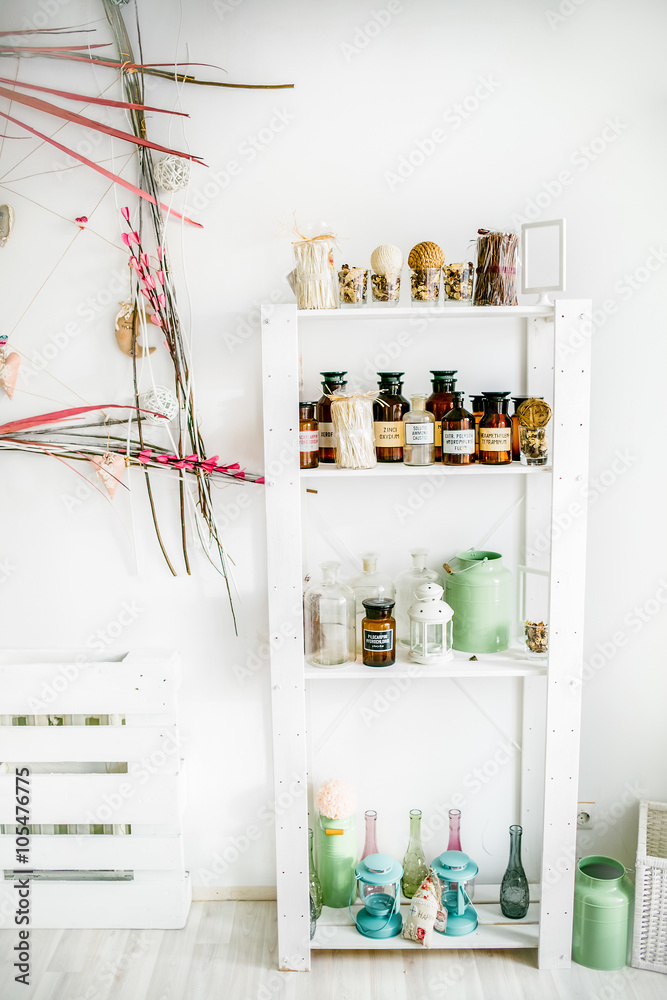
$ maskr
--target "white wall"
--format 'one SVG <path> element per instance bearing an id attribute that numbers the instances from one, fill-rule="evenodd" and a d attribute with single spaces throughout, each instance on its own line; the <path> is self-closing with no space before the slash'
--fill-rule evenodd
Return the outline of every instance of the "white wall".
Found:
<path id="1" fill-rule="evenodd" d="M 189 192 L 174 198 L 204 224 L 204 231 L 169 223 L 169 240 L 185 325 L 193 333 L 199 405 L 208 450 L 257 470 L 262 462 L 258 303 L 269 298 L 289 300 L 290 234 L 294 211 L 302 225 L 323 223 L 339 234 L 342 260 L 363 263 L 376 244 L 391 240 L 407 250 L 420 239 L 437 239 L 449 259 L 462 259 L 478 227 L 515 225 L 520 217 L 568 218 L 568 295 L 594 298 L 592 451 L 586 646 L 590 677 L 585 684 L 580 798 L 596 801 L 600 823 L 588 845 L 633 864 L 637 795 L 664 799 L 664 604 L 667 574 L 663 506 L 665 479 L 658 414 L 667 352 L 664 324 L 664 72 L 665 7 L 659 0 L 562 2 L 539 0 L 445 2 L 418 0 L 384 3 L 242 0 L 141 1 L 145 61 L 189 60 L 223 65 L 228 73 L 195 67 L 196 74 L 242 82 L 295 82 L 294 91 L 232 91 L 154 83 L 146 99 L 189 112 L 190 119 L 151 119 L 151 137 L 201 154 L 211 168 L 194 168 Z M 11 568 L 0 590 L 4 646 L 84 645 L 115 621 L 125 601 L 141 610 L 109 649 L 171 644 L 183 651 L 182 727 L 188 738 L 187 862 L 197 886 L 208 880 L 215 858 L 256 825 L 262 835 L 213 881 L 225 886 L 272 883 L 270 739 L 266 649 L 264 533 L 261 490 L 232 486 L 216 491 L 223 535 L 236 564 L 240 636 L 235 639 L 222 587 L 200 558 L 191 579 L 181 571 L 175 487 L 155 478 L 162 530 L 181 574 L 172 580 L 156 547 L 140 477 L 110 505 L 95 491 L 73 504 L 81 478 L 46 457 L 4 455 L 1 556 Z M 2 147 L 2 171 L 16 215 L 15 233 L 0 254 L 4 329 L 26 358 L 16 400 L 0 399 L 0 420 L 76 404 L 130 400 L 132 367 L 115 346 L 112 332 L 116 302 L 127 294 L 117 208 L 135 201 L 82 167 L 53 173 L 65 156 L 44 146 L 19 163 L 38 143 L 17 138 Z M 94 94 L 113 83 L 112 71 L 26 59 L 20 78 Z M 92 22 L 107 37 L 98 2 L 63 1 L 50 26 Z M 33 1 L 3 5 L 2 30 L 41 14 L 42 6 Z M 432 153 L 403 180 L 391 176 L 420 144 Z M 94 159 L 127 154 L 124 143 L 101 141 L 91 153 Z M 89 141 L 79 128 L 67 124 L 57 136 L 64 144 Z M 353 741 L 338 744 L 341 769 L 355 766 Z M 24 117 L 50 134 L 54 121 L 28 110 Z M 158 382 L 170 371 L 163 350 L 152 361 Z M 46 367 L 30 378 L 28 360 L 40 356 Z M 90 217 L 89 231 L 79 232 L 72 219 Z M 475 358 L 461 346 L 461 362 L 473 369 Z M 255 156 L 248 138 L 260 135 Z"/>

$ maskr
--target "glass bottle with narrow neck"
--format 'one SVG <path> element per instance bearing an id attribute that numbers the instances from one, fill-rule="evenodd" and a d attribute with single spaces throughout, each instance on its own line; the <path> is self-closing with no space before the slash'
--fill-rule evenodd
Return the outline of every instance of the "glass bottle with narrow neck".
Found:
<path id="1" fill-rule="evenodd" d="M 362 601 L 369 598 L 384 598 L 393 599 L 395 595 L 395 590 L 393 582 L 389 576 L 377 571 L 377 555 L 373 553 L 366 553 L 362 558 L 363 572 L 349 583 L 354 594 L 356 603 L 356 622 L 357 652 L 362 652 L 362 622 L 366 614 Z"/>
<path id="2" fill-rule="evenodd" d="M 463 851 L 460 834 L 461 810 L 453 808 L 448 812 L 449 824 L 449 837 L 447 850 Z M 475 879 L 470 879 L 465 885 L 466 891 L 471 900 L 474 900 Z"/>
<path id="3" fill-rule="evenodd" d="M 427 866 L 421 840 L 421 827 L 422 811 L 418 809 L 411 809 L 410 814 L 410 834 L 408 847 L 403 862 L 403 875 L 401 881 L 401 886 L 403 894 L 406 898 L 411 899 L 419 888 L 424 879 L 428 874 L 429 870 Z"/>
<path id="4" fill-rule="evenodd" d="M 544 397 L 528 396 L 511 396 L 514 406 L 514 411 L 512 415 L 512 460 L 519 462 L 521 453 L 519 434 L 519 420 L 517 411 L 521 403 L 531 398 L 544 399 Z"/>
<path id="5" fill-rule="evenodd" d="M 464 394 L 456 392 L 453 408 L 446 413 L 442 421 L 442 462 L 446 465 L 467 465 L 475 462 L 475 418 L 473 414 L 465 409 L 463 405 Z"/>
<path id="6" fill-rule="evenodd" d="M 306 591 L 304 601 L 306 661 L 312 665 L 319 667 L 333 667 L 356 661 L 356 610 L 354 594 L 350 588 L 338 581 L 337 576 L 339 564 L 335 562 L 322 563 L 322 582 L 313 584 Z"/>
<path id="7" fill-rule="evenodd" d="M 336 453 L 331 414 L 331 400 L 327 397 L 340 390 L 344 390 L 347 385 L 345 378 L 347 373 L 343 371 L 335 372 L 320 372 L 323 379 L 322 384 L 323 394 L 317 402 L 317 412 L 319 447 L 319 463 L 336 463 Z"/>
<path id="8" fill-rule="evenodd" d="M 504 392 L 487 392 L 483 393 L 485 401 L 485 412 L 480 422 L 479 429 L 479 464 L 492 464 L 499 465 L 512 464 L 512 438 L 511 419 L 507 412 L 509 404 L 508 396 L 510 391 Z"/>
<path id="9" fill-rule="evenodd" d="M 425 405 L 426 410 L 433 413 L 435 421 L 435 462 L 442 462 L 441 437 L 442 428 L 441 423 L 443 417 L 454 406 L 454 396 L 457 370 L 431 370 L 432 377 L 432 393 L 428 398 Z"/>
<path id="10" fill-rule="evenodd" d="M 403 372 L 378 372 L 380 394 L 373 404 L 373 411 L 377 462 L 403 462 L 404 429 L 403 417 L 409 408 L 409 402 L 402 396 Z"/>
<path id="11" fill-rule="evenodd" d="M 425 409 L 426 395 L 418 394 L 411 397 L 412 406 L 410 411 L 403 416 L 404 429 L 404 445 L 403 460 L 405 465 L 414 466 L 428 466 L 434 464 L 435 446 L 435 419 L 432 413 Z"/>
<path id="12" fill-rule="evenodd" d="M 485 402 L 482 394 L 477 394 L 470 397 L 470 404 L 475 420 L 475 461 L 479 463 L 479 426 L 485 411 Z"/>
<path id="13" fill-rule="evenodd" d="M 323 898 L 322 887 L 315 867 L 313 853 L 313 830 L 309 828 L 309 881 L 310 895 L 311 899 L 314 904 L 315 918 L 318 919 L 321 914 L 323 903 Z"/>
<path id="14" fill-rule="evenodd" d="M 520 919 L 526 916 L 529 906 L 529 887 L 521 859 L 521 848 L 522 826 L 513 824 L 509 829 L 510 835 L 510 852 L 508 866 L 502 880 L 500 894 L 500 904 L 503 915 L 511 919 Z"/>
<path id="15" fill-rule="evenodd" d="M 378 851 L 376 837 L 377 811 L 368 809 L 365 813 L 365 838 L 362 856 L 360 860 L 364 859 L 368 856 L 379 853 Z M 359 884 L 358 889 L 359 898 L 363 901 L 364 897 L 362 890 L 361 884 Z"/>
<path id="16" fill-rule="evenodd" d="M 396 579 L 396 604 L 394 610 L 394 617 L 396 621 L 396 631 L 398 643 L 409 647 L 410 637 L 410 623 L 407 611 L 416 599 L 415 592 L 421 584 L 433 582 L 441 585 L 442 581 L 438 573 L 425 566 L 429 551 L 425 549 L 416 549 L 411 552 L 412 564 L 411 568 L 398 575 Z"/>

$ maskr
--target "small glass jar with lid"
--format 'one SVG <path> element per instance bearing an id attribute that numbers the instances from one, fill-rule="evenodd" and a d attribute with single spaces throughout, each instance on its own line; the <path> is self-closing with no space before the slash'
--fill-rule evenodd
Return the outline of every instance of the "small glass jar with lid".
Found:
<path id="1" fill-rule="evenodd" d="M 362 622 L 362 656 L 364 665 L 375 667 L 386 667 L 394 664 L 396 656 L 396 623 L 392 614 L 395 603 L 394 599 L 382 598 L 369 598 L 362 601 L 366 614 Z"/>
<path id="2" fill-rule="evenodd" d="M 499 465 L 512 464 L 512 446 L 511 442 L 512 432 L 512 422 L 508 412 L 509 402 L 508 398 L 509 391 L 502 391 L 484 392 L 485 412 L 479 424 L 479 464 L 492 464 Z"/>
<path id="3" fill-rule="evenodd" d="M 299 402 L 299 435 L 300 469 L 313 469 L 319 466 L 319 443 L 318 422 L 316 416 L 317 402 Z"/>
<path id="4" fill-rule="evenodd" d="M 378 372 L 379 384 L 379 394 L 373 404 L 374 427 L 377 462 L 403 462 L 404 431 L 403 417 L 409 409 L 409 403 L 402 394 L 403 372 Z"/>
<path id="5" fill-rule="evenodd" d="M 463 407 L 464 394 L 457 392 L 455 396 L 454 407 L 445 414 L 442 421 L 442 458 L 443 464 L 453 466 L 473 464 L 475 460 L 475 416 Z"/>
<path id="6" fill-rule="evenodd" d="M 404 436 L 403 463 L 409 466 L 428 466 L 434 464 L 435 458 L 435 419 L 432 413 L 425 409 L 427 397 L 424 393 L 411 396 L 412 409 L 403 416 Z"/>
<path id="7" fill-rule="evenodd" d="M 340 564 L 336 562 L 326 562 L 321 565 L 322 582 L 311 585 L 306 591 L 304 598 L 305 642 L 307 663 L 317 667 L 337 667 L 356 660 L 356 608 L 354 595 L 351 589 L 338 581 L 337 576 Z"/>
<path id="8" fill-rule="evenodd" d="M 331 401 L 329 397 L 339 391 L 345 390 L 347 383 L 345 377 L 347 373 L 343 371 L 325 371 L 320 373 L 323 379 L 322 384 L 323 393 L 317 403 L 316 415 L 318 423 L 319 449 L 319 463 L 336 464 L 336 452 L 334 432 L 331 413 Z"/>

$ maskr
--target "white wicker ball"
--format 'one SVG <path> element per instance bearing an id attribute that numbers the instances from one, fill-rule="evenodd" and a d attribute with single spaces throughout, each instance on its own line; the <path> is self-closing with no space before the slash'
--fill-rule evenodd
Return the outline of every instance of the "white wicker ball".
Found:
<path id="1" fill-rule="evenodd" d="M 379 275 L 385 275 L 399 271 L 403 268 L 404 260 L 403 254 L 399 247 L 392 244 L 384 244 L 377 247 L 371 255 L 371 266 L 374 272 Z"/>
<path id="2" fill-rule="evenodd" d="M 187 186 L 190 175 L 190 166 L 188 161 L 180 157 L 173 155 L 168 155 L 157 162 L 154 167 L 154 173 L 157 184 L 163 190 L 169 192 L 177 191 Z"/>
<path id="3" fill-rule="evenodd" d="M 171 390 L 163 386 L 155 386 L 140 395 L 140 409 L 152 411 L 160 414 L 169 421 L 177 415 L 179 408 L 177 398 Z M 162 418 L 143 413 L 142 418 L 153 424 L 160 424 L 164 422 Z"/>

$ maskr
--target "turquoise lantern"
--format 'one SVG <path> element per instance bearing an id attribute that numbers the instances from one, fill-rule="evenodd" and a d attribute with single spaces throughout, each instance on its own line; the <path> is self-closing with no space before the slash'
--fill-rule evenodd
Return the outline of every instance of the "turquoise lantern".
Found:
<path id="1" fill-rule="evenodd" d="M 355 885 L 350 896 L 349 908 L 351 917 L 351 904 L 355 896 L 357 883 L 359 888 L 359 896 L 363 904 L 362 908 L 358 913 L 355 921 L 358 933 L 371 938 L 389 938 L 400 934 L 402 929 L 402 917 L 400 911 L 400 881 L 403 874 L 403 867 L 386 854 L 372 854 L 364 858 L 355 869 Z"/>
<path id="2" fill-rule="evenodd" d="M 447 912 L 445 936 L 461 936 L 473 932 L 478 926 L 477 914 L 466 891 L 466 884 L 478 874 L 478 865 L 463 852 L 451 850 L 445 852 L 431 862 L 431 866 L 440 879 L 442 894 L 442 906 Z"/>

